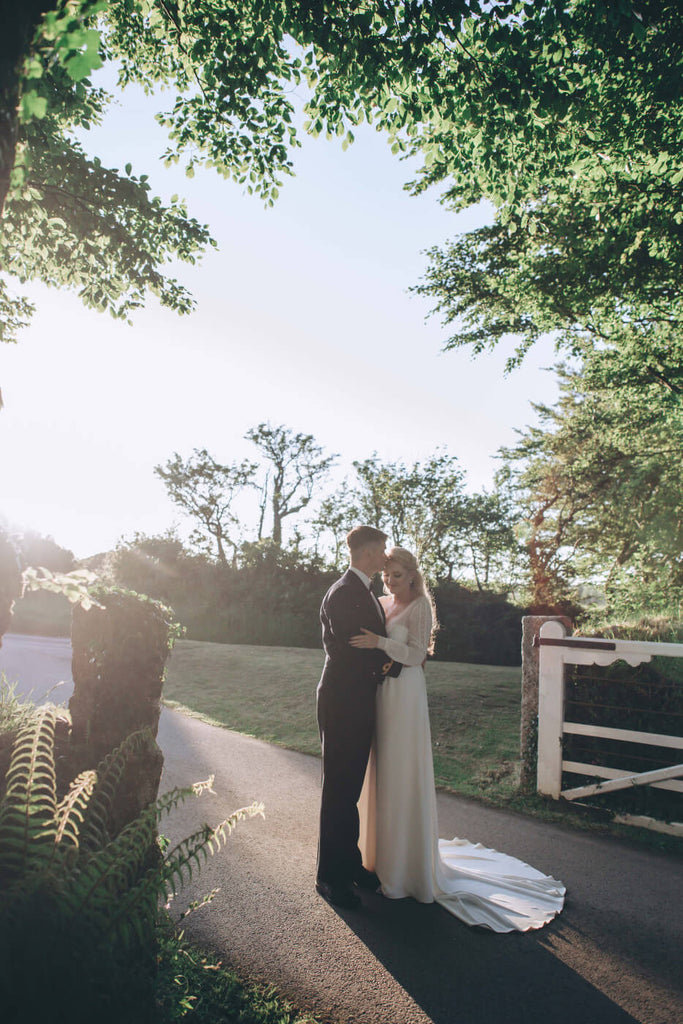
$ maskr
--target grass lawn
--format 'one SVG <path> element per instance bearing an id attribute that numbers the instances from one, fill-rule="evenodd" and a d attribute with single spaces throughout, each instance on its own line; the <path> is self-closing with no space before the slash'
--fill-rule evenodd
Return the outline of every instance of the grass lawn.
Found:
<path id="1" fill-rule="evenodd" d="M 426 666 L 436 783 L 439 788 L 535 816 L 638 841 L 650 847 L 679 852 L 683 847 L 682 839 L 642 829 L 613 823 L 608 815 L 518 791 L 521 694 L 521 669 L 434 661 Z M 307 754 L 320 755 L 315 711 L 315 692 L 323 661 L 322 651 L 310 649 L 223 644 L 185 640 L 177 643 L 170 658 L 164 691 L 165 703 L 211 722 Z"/>
<path id="2" fill-rule="evenodd" d="M 184 707 L 207 719 L 276 744 L 310 754 L 320 754 L 315 711 L 315 692 L 324 657 L 319 650 L 233 645 L 180 640 L 170 658 L 164 692 L 168 705 Z M 431 662 L 426 666 L 437 785 L 473 796 L 510 794 L 516 787 L 519 767 L 520 669 L 440 662 Z"/>

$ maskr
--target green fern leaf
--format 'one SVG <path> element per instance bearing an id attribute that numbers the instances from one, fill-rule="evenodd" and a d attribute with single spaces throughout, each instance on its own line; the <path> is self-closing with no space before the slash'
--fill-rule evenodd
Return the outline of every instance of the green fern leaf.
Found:
<path id="1" fill-rule="evenodd" d="M 192 835 L 184 839 L 171 850 L 160 865 L 149 870 L 140 881 L 125 894 L 108 924 L 110 938 L 125 941 L 131 937 L 126 931 L 126 922 L 136 922 L 145 928 L 149 920 L 156 915 L 160 898 L 167 899 L 169 885 L 174 893 L 192 879 L 193 869 L 200 870 L 204 862 L 224 844 L 237 823 L 246 818 L 264 814 L 263 804 L 255 803 L 236 811 L 214 828 L 205 824 Z M 193 787 L 179 792 L 188 795 L 193 792 Z"/>
<path id="2" fill-rule="evenodd" d="M 131 734 L 113 751 L 103 759 L 97 769 L 97 781 L 85 813 L 80 832 L 82 848 L 86 849 L 101 849 L 110 840 L 109 829 L 113 802 L 127 762 L 132 755 L 142 750 L 148 745 L 155 742 L 150 730 L 145 729 Z"/>
<path id="3" fill-rule="evenodd" d="M 199 870 L 209 855 L 213 855 L 227 842 L 227 838 L 239 821 L 257 815 L 264 816 L 263 803 L 254 803 L 232 813 L 230 816 L 213 828 L 205 825 L 191 836 L 183 840 L 167 853 L 164 862 L 164 879 L 174 893 L 191 879 L 193 865 Z"/>
<path id="4" fill-rule="evenodd" d="M 153 806 L 156 816 L 157 823 L 183 803 L 191 796 L 200 796 L 207 791 L 213 793 L 212 786 L 215 776 L 210 776 L 207 780 L 193 784 L 187 787 L 175 788 L 164 793 L 156 802 Z"/>
<path id="5" fill-rule="evenodd" d="M 194 786 L 172 790 L 160 797 L 158 801 L 142 811 L 138 818 L 124 827 L 118 836 L 96 849 L 90 851 L 79 867 L 79 881 L 67 895 L 73 915 L 83 912 L 86 905 L 97 920 L 98 927 L 105 927 L 110 909 L 117 906 L 122 894 L 138 881 L 156 838 L 158 821 L 189 797 L 206 789 L 201 783 L 199 790 Z M 117 757 L 108 767 L 110 780 L 119 777 L 120 756 L 127 756 L 134 748 L 124 742 L 115 753 Z"/>
<path id="6" fill-rule="evenodd" d="M 102 849 L 93 851 L 81 859 L 71 887 L 65 896 L 71 915 L 86 915 L 97 928 L 105 928 L 110 916 L 118 906 L 121 899 L 129 889 L 138 879 L 155 841 L 156 831 L 154 815 L 145 814 L 137 819 Z"/>
<path id="7" fill-rule="evenodd" d="M 102 951 L 118 946 L 130 949 L 135 942 L 148 944 L 157 920 L 159 901 L 188 881 L 225 842 L 238 821 L 263 812 L 262 804 L 254 804 L 236 811 L 213 829 L 206 824 L 163 857 L 157 847 L 159 821 L 189 797 L 211 791 L 213 779 L 166 793 L 111 839 L 109 825 L 115 793 L 130 757 L 154 741 L 149 729 L 131 735 L 93 771 L 82 772 L 57 806 L 54 755 L 55 711 L 47 706 L 19 732 L 7 777 L 6 792 L 0 804 L 0 881 L 4 898 L 0 902 L 0 935 L 9 928 L 19 907 L 28 920 L 36 920 L 51 934 L 78 934 L 79 947 Z"/>
<path id="8" fill-rule="evenodd" d="M 56 784 L 54 754 L 55 711 L 50 705 L 40 708 L 35 718 L 21 729 L 16 740 L 6 778 L 6 790 L 0 806 L 0 884 L 7 884 L 15 879 L 39 869 L 50 859 L 56 836 Z"/>
<path id="9" fill-rule="evenodd" d="M 84 822 L 85 814 L 97 780 L 97 772 L 90 770 L 82 773 L 71 783 L 69 791 L 64 797 L 57 808 L 56 816 L 57 828 L 55 839 L 55 844 L 66 843 L 78 848 L 79 842 L 80 830 Z"/>

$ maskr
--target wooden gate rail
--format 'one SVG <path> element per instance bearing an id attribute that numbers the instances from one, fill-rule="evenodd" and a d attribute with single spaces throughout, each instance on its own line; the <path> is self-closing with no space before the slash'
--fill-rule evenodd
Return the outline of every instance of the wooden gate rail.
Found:
<path id="1" fill-rule="evenodd" d="M 541 794 L 570 800 L 642 785 L 683 792 L 683 763 L 642 773 L 636 773 L 563 759 L 563 737 L 565 733 L 602 737 L 620 741 L 683 750 L 683 737 L 569 722 L 564 720 L 564 666 L 597 664 L 605 666 L 622 659 L 632 666 L 651 661 L 653 656 L 683 657 L 683 644 L 575 638 L 568 636 L 562 622 L 550 621 L 543 624 L 534 644 L 539 647 L 538 754 L 537 771 L 537 790 Z M 602 781 L 562 791 L 562 772 L 598 777 Z M 651 827 L 660 827 L 649 818 L 622 816 L 621 820 L 628 820 Z M 661 826 L 661 830 L 683 835 L 683 823 Z"/>

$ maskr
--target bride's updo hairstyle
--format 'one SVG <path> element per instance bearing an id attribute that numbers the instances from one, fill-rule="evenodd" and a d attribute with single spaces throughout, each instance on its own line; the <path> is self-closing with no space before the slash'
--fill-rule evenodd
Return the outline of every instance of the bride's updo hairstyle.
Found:
<path id="1" fill-rule="evenodd" d="M 420 596 L 425 596 L 430 603 L 432 614 L 432 629 L 428 651 L 428 654 L 433 654 L 435 637 L 439 627 L 434 600 L 425 582 L 416 557 L 407 549 L 400 547 L 393 547 L 387 552 L 386 564 L 393 562 L 397 563 L 409 574 L 410 580 L 411 592 L 414 599 Z"/>

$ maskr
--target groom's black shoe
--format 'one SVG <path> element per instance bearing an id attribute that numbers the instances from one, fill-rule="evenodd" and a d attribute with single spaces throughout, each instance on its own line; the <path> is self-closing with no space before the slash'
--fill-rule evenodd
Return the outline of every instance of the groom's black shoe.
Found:
<path id="1" fill-rule="evenodd" d="M 317 881 L 315 887 L 317 892 L 329 903 L 346 909 L 357 909 L 361 907 L 362 903 L 359 897 L 354 893 L 350 887 L 342 885 L 335 885 L 322 881 Z"/>
<path id="2" fill-rule="evenodd" d="M 353 880 L 354 884 L 360 888 L 374 891 L 378 889 L 381 883 L 377 875 L 363 867 L 361 867 L 358 871 Z"/>

